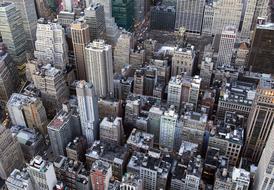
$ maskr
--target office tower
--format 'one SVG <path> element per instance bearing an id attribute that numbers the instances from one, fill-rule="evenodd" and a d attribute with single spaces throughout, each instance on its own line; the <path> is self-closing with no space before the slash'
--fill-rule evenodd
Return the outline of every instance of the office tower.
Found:
<path id="1" fill-rule="evenodd" d="M 18 86 L 18 74 L 15 66 L 9 54 L 5 52 L 6 51 L 2 49 L 0 52 L 0 100 L 6 102 L 7 102 L 13 92 L 15 92 Z M 4 48 L 3 45 L 2 48 Z"/>
<path id="2" fill-rule="evenodd" d="M 196 55 L 196 51 L 194 50 L 194 46 L 188 46 L 184 48 L 182 48 L 178 47 L 175 51 L 172 58 L 172 67 L 171 76 L 174 76 L 182 74 L 189 76 L 192 76 L 196 62 L 197 57 Z"/>
<path id="3" fill-rule="evenodd" d="M 217 65 L 220 66 L 230 65 L 233 53 L 234 47 L 236 40 L 236 33 L 237 31 L 235 27 L 233 26 L 226 26 L 222 31 L 219 48 L 217 61 Z"/>
<path id="4" fill-rule="evenodd" d="M 14 169 L 21 169 L 24 163 L 24 159 L 22 151 L 20 145 L 17 140 L 13 137 L 11 131 L 2 126 L 0 126 L 0 148 L 1 152 L 0 157 L 0 177 L 3 179 L 7 179 Z"/>
<path id="5" fill-rule="evenodd" d="M 17 10 L 19 10 L 21 14 L 23 25 L 26 37 L 26 50 L 27 52 L 31 51 L 31 53 L 34 49 L 34 44 L 36 37 L 36 36 L 37 16 L 35 4 L 35 0 L 4 0 L 7 2 L 13 2 L 15 5 Z"/>
<path id="6" fill-rule="evenodd" d="M 143 70 L 136 70 L 134 76 L 134 84 L 133 93 L 141 95 L 144 95 L 144 91 L 145 79 L 146 75 L 145 70 L 141 69 Z"/>
<path id="7" fill-rule="evenodd" d="M 111 180 L 112 174 L 112 169 L 110 164 L 106 162 L 100 160 L 96 160 L 92 165 L 90 173 L 92 185 L 92 189 L 99 190 L 104 190 L 108 189 L 109 183 L 110 178 Z"/>
<path id="8" fill-rule="evenodd" d="M 104 9 L 106 33 L 106 39 L 107 43 L 108 43 L 114 46 L 116 44 L 117 40 L 120 35 L 120 32 L 113 16 L 112 15 L 112 0 L 92 0 L 93 3 L 101 3 L 99 4 L 103 5 Z"/>
<path id="9" fill-rule="evenodd" d="M 46 127 L 48 122 L 46 112 L 41 100 L 39 98 L 28 96 L 27 95 L 14 93 L 9 100 L 7 104 L 7 106 L 10 118 L 13 125 L 18 125 L 36 129 L 45 136 L 47 134 L 47 130 Z"/>
<path id="10" fill-rule="evenodd" d="M 103 5 L 99 3 L 92 3 L 86 8 L 84 12 L 85 16 L 84 17 L 89 28 L 90 40 L 92 41 L 96 39 L 102 39 L 106 29 L 104 10 L 104 9 Z"/>
<path id="11" fill-rule="evenodd" d="M 146 13 L 145 12 L 145 5 L 146 1 L 144 0 L 134 0 L 134 24 L 136 24 L 142 22 L 145 18 Z"/>
<path id="12" fill-rule="evenodd" d="M 270 7 L 269 4 L 272 2 L 268 0 L 257 0 L 256 6 L 254 14 L 253 24 L 257 23 L 256 22 L 258 17 L 262 17 L 267 18 L 269 15 L 270 9 L 269 11 Z M 252 25 L 254 26 L 256 25 Z"/>
<path id="13" fill-rule="evenodd" d="M 93 85 L 84 81 L 78 81 L 76 85 L 76 91 L 78 102 L 80 118 L 82 130 L 82 134 L 86 137 L 88 145 L 90 145 L 98 138 L 98 134 L 99 130 L 98 127 L 99 123 L 98 106 L 97 98 L 95 95 L 95 90 Z"/>
<path id="14" fill-rule="evenodd" d="M 178 29 L 183 26 L 186 30 L 187 31 L 193 33 L 201 33 L 203 17 L 204 8 L 205 4 L 205 0 L 177 0 L 176 11 L 176 17 L 175 28 Z"/>
<path id="15" fill-rule="evenodd" d="M 85 47 L 90 41 L 89 27 L 85 20 L 81 18 L 79 19 L 78 19 L 71 24 L 71 32 L 73 47 L 75 59 L 75 62 L 77 77 L 80 80 L 86 80 L 86 76 L 85 59 Z"/>
<path id="16" fill-rule="evenodd" d="M 63 10 L 70 12 L 72 12 L 74 7 L 73 8 L 74 4 L 73 0 L 62 0 L 63 6 Z"/>
<path id="17" fill-rule="evenodd" d="M 206 89 L 208 89 L 210 87 L 212 78 L 214 63 L 211 56 L 205 56 L 202 61 L 201 64 L 200 76 L 202 80 L 201 83 L 201 88 Z"/>
<path id="18" fill-rule="evenodd" d="M 19 142 L 26 161 L 30 161 L 32 158 L 38 154 L 43 152 L 46 148 L 46 146 L 44 138 L 42 134 L 35 129 L 33 128 L 21 127 L 23 126 L 15 125 L 17 126 L 12 126 L 11 129 L 13 136 L 16 137 L 17 141 Z"/>
<path id="19" fill-rule="evenodd" d="M 171 6 L 156 6 L 151 8 L 151 9 L 150 28 L 154 30 L 174 31 L 175 25 L 176 15 L 176 11 L 175 7 Z M 160 20 L 161 22 L 158 21 Z"/>
<path id="20" fill-rule="evenodd" d="M 72 141 L 67 144 L 66 149 L 66 154 L 68 158 L 78 161 L 84 162 L 85 160 L 85 155 L 87 147 L 87 143 L 85 138 L 81 136 L 82 137 L 77 137 Z"/>
<path id="21" fill-rule="evenodd" d="M 172 151 L 174 147 L 175 136 L 176 130 L 175 130 L 177 125 L 178 119 L 178 114 L 175 112 L 174 107 L 170 106 L 172 107 L 167 111 L 164 112 L 164 115 L 161 116 L 160 127 L 160 133 L 159 144 L 161 148 L 167 148 L 167 149 Z"/>
<path id="22" fill-rule="evenodd" d="M 124 31 L 123 30 L 120 36 L 117 41 L 114 51 L 114 68 L 115 72 L 119 72 L 120 73 L 123 66 L 128 65 L 130 62 L 130 51 L 133 47 L 133 37 L 132 33 Z"/>
<path id="23" fill-rule="evenodd" d="M 247 171 L 241 168 L 238 168 L 234 167 L 232 173 L 232 189 L 236 189 L 245 190 L 249 189 L 251 177 L 250 172 Z"/>
<path id="24" fill-rule="evenodd" d="M 198 101 L 200 92 L 201 83 L 202 79 L 197 75 L 195 75 L 191 80 L 191 85 L 189 94 L 188 103 L 190 103 L 194 106 L 193 107 L 195 111 L 198 105 Z"/>
<path id="25" fill-rule="evenodd" d="M 31 179 L 34 183 L 34 189 L 44 190 L 53 189 L 56 184 L 57 184 L 57 180 L 54 168 L 52 163 L 45 160 L 40 156 L 36 156 L 29 162 L 31 163 L 27 164 L 27 168 L 28 172 L 31 177 Z"/>
<path id="26" fill-rule="evenodd" d="M 236 32 L 238 31 L 241 17 L 242 7 L 242 1 L 240 0 L 220 0 L 215 3 L 214 4 L 214 14 L 212 30 L 212 34 L 221 34 L 224 27 L 229 26 L 235 26 L 236 30 Z"/>
<path id="27" fill-rule="evenodd" d="M 154 142 L 155 144 L 159 144 L 160 129 L 160 125 L 161 117 L 164 113 L 164 112 L 160 107 L 152 106 L 149 111 L 148 116 L 148 133 L 149 133 L 154 135 Z"/>
<path id="28" fill-rule="evenodd" d="M 131 30 L 133 28 L 134 14 L 134 0 L 112 0 L 112 14 L 118 26 L 123 28 L 127 30 Z"/>
<path id="29" fill-rule="evenodd" d="M 143 46 L 145 51 L 145 61 L 148 62 L 153 58 L 154 54 L 156 49 L 157 41 L 152 39 L 147 39 L 143 42 Z"/>
<path id="30" fill-rule="evenodd" d="M 272 161 L 274 157 L 273 147 L 274 145 L 274 128 L 272 129 L 271 129 L 268 140 L 266 141 L 266 145 L 264 149 L 261 157 L 259 161 L 258 167 L 256 171 L 254 184 L 253 187 L 255 189 L 265 190 L 274 188 L 273 179 L 274 168 L 273 167 L 273 161 Z"/>
<path id="31" fill-rule="evenodd" d="M 111 118 L 121 117 L 122 115 L 122 103 L 121 101 L 117 101 L 111 98 L 109 99 L 100 99 L 98 100 L 99 114 L 99 118 L 102 119 L 106 117 Z"/>
<path id="32" fill-rule="evenodd" d="M 274 68 L 273 61 L 274 57 L 273 53 L 274 43 L 274 24 L 270 23 L 265 23 L 267 24 L 257 25 L 257 26 L 254 33 L 249 56 L 248 60 L 248 64 L 252 71 L 257 72 L 265 73 L 274 74 Z"/>
<path id="33" fill-rule="evenodd" d="M 242 42 L 237 50 L 237 52 L 235 60 L 235 64 L 234 66 L 238 68 L 242 67 L 242 68 L 246 67 L 247 60 L 249 53 L 249 44 L 245 43 L 247 42 Z"/>
<path id="34" fill-rule="evenodd" d="M 52 64 L 57 68 L 62 70 L 66 69 L 66 65 L 68 64 L 68 50 L 67 43 L 65 38 L 65 34 L 64 30 L 61 25 L 55 22 L 49 22 L 43 18 L 38 19 L 36 35 L 35 47 L 34 56 L 40 61 L 44 64 Z"/>
<path id="35" fill-rule="evenodd" d="M 94 85 L 94 89 L 97 95 L 97 96 L 101 97 L 112 96 L 113 94 L 113 71 L 112 50 L 111 45 L 107 45 L 104 40 L 94 40 L 93 42 L 88 44 L 85 49 L 85 53 L 86 71 L 87 81 L 92 83 Z"/>
<path id="36" fill-rule="evenodd" d="M 17 10 L 14 3 L 6 2 L 0 4 L 0 15 L 1 13 L 0 20 L 1 23 L 0 30 L 3 42 L 7 46 L 8 50 L 8 52 L 12 58 L 13 60 L 17 65 L 17 67 L 23 64 L 26 60 L 26 36 L 24 31 L 22 18 L 19 10 Z"/>
<path id="37" fill-rule="evenodd" d="M 134 48 L 130 50 L 130 58 L 129 63 L 134 74 L 135 70 L 136 70 L 141 68 L 145 62 L 145 57 L 146 53 L 144 49 L 140 47 L 136 47 L 138 48 Z"/>
<path id="38" fill-rule="evenodd" d="M 170 73 L 171 67 L 168 60 L 167 59 L 155 58 L 157 59 L 152 59 L 150 62 L 150 67 L 156 70 L 157 78 L 157 83 L 164 84 L 168 84 L 168 83 L 170 79 Z"/>
<path id="39" fill-rule="evenodd" d="M 255 16 L 256 2 L 257 4 L 258 0 L 247 0 L 246 2 L 246 6 L 244 15 L 244 19 L 243 22 L 240 36 L 241 40 L 242 40 L 246 41 L 250 39 L 251 35 L 252 28 L 253 22 L 253 20 Z M 256 19 L 257 21 L 257 18 Z"/>
<path id="40" fill-rule="evenodd" d="M 120 189 L 123 190 L 128 190 L 126 189 L 135 190 L 143 190 L 143 183 L 139 176 L 136 176 L 132 174 L 126 174 L 123 178 L 121 183 L 120 185 Z"/>
<path id="41" fill-rule="evenodd" d="M 179 75 L 176 77 L 171 77 L 171 79 L 168 85 L 168 96 L 167 101 L 168 105 L 172 105 L 175 106 L 176 110 L 179 111 L 181 107 L 183 92 L 183 88 L 182 79 Z"/>
<path id="42" fill-rule="evenodd" d="M 213 3 L 211 1 L 207 1 L 209 2 L 206 2 L 204 10 L 204 15 L 202 27 L 202 32 L 203 36 L 204 34 L 211 35 L 212 33 L 212 29 L 214 14 L 214 10 Z"/>
<path id="43" fill-rule="evenodd" d="M 14 169 L 10 175 L 7 179 L 6 181 L 6 185 L 8 190 L 34 190 L 34 188 L 31 181 L 30 177 L 26 169 L 25 168 L 21 171 L 17 169 Z"/>
<path id="44" fill-rule="evenodd" d="M 58 112 L 51 122 L 47 126 L 49 138 L 51 143 L 53 152 L 55 156 L 64 155 L 65 155 L 65 149 L 68 143 L 73 140 L 76 136 L 80 136 L 81 134 L 81 129 L 79 118 L 77 114 L 76 115 L 76 110 L 72 108 L 69 107 L 71 106 L 67 103 L 68 104 L 63 104 L 63 108 Z"/>
<path id="45" fill-rule="evenodd" d="M 274 109 L 273 104 L 274 106 L 273 95 L 274 95 L 273 80 L 268 76 L 262 76 L 262 77 L 256 91 L 256 95 L 252 105 L 248 119 L 247 124 L 246 142 L 243 154 L 247 159 L 256 163 L 259 161 L 269 135 L 273 125 L 274 115 Z"/>
<path id="46" fill-rule="evenodd" d="M 124 132 L 122 122 L 122 118 L 118 117 L 114 118 L 108 118 L 106 117 L 101 121 L 100 126 L 100 140 L 105 142 L 114 143 L 121 145 L 123 144 Z"/>

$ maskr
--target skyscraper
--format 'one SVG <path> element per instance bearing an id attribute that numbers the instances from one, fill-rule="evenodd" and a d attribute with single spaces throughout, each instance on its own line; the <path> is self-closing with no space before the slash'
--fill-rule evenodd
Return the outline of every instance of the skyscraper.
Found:
<path id="1" fill-rule="evenodd" d="M 72 23 L 71 26 L 71 32 L 73 47 L 75 59 L 75 63 L 77 75 L 77 78 L 80 80 L 86 80 L 86 76 L 85 59 L 85 47 L 90 41 L 89 27 L 83 18 L 80 18 Z"/>
<path id="2" fill-rule="evenodd" d="M 203 15 L 205 3 L 205 0 L 177 0 L 176 11 L 176 15 L 175 28 L 178 29 L 181 27 L 184 27 L 188 32 L 197 33 L 201 33 L 203 19 Z"/>
<path id="3" fill-rule="evenodd" d="M 241 31 L 241 37 L 240 35 L 241 40 L 246 40 L 250 39 L 251 32 L 252 28 L 252 25 L 255 14 L 254 15 L 255 11 L 256 5 L 257 0 L 247 0 L 246 4 L 245 15 L 244 13 L 244 18 Z"/>
<path id="4" fill-rule="evenodd" d="M 247 125 L 247 129 L 246 140 L 243 155 L 249 160 L 256 163 L 260 160 L 263 150 L 265 146 L 274 123 L 274 83 L 273 79 L 268 76 L 263 75 L 257 88 L 256 93 L 255 99 L 253 100 L 253 104 L 248 118 Z"/>
<path id="5" fill-rule="evenodd" d="M 3 179 L 7 179 L 8 177 L 15 168 L 20 169 L 22 168 L 24 163 L 24 159 L 22 151 L 20 145 L 17 140 L 13 137 L 11 131 L 2 126 L 0 126 L 0 153 L 1 151 L 0 158 L 0 177 Z"/>
<path id="6" fill-rule="evenodd" d="M 98 137 L 99 128 L 98 130 L 99 121 L 98 106 L 97 98 L 95 94 L 95 90 L 93 85 L 84 81 L 79 81 L 76 85 L 76 90 L 78 102 L 80 117 L 81 124 L 82 130 L 82 134 L 87 138 L 87 142 L 90 146 Z"/>
<path id="7" fill-rule="evenodd" d="M 126 29 L 127 30 L 131 30 L 133 26 L 134 14 L 134 0 L 112 0 L 112 14 L 118 26 Z"/>
<path id="8" fill-rule="evenodd" d="M 5 43 L 8 49 L 8 52 L 13 59 L 17 64 L 22 65 L 26 60 L 26 38 L 23 26 L 23 23 L 21 15 L 19 10 L 17 10 L 14 3 L 6 2 L 0 4 L 0 30 L 2 37 L 3 42 Z"/>
<path id="9" fill-rule="evenodd" d="M 87 81 L 92 83 L 97 96 L 101 97 L 105 97 L 109 95 L 112 96 L 113 94 L 114 89 L 113 84 L 113 71 L 112 50 L 111 45 L 107 45 L 104 40 L 94 40 L 94 41 L 86 46 L 85 50 L 86 72 L 87 77 Z"/>

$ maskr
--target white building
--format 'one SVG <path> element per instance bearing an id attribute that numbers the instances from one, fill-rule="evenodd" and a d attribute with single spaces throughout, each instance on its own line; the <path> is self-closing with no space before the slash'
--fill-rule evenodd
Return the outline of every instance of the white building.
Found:
<path id="1" fill-rule="evenodd" d="M 182 98 L 182 83 L 181 78 L 179 75 L 176 77 L 172 77 L 168 85 L 168 96 L 167 101 L 168 105 L 172 105 L 175 106 L 176 110 L 179 110 L 181 108 Z"/>
<path id="2" fill-rule="evenodd" d="M 143 190 L 143 184 L 142 179 L 139 178 L 139 176 L 136 176 L 132 174 L 125 174 L 125 175 L 122 179 L 122 181 L 120 185 L 120 190 Z"/>
<path id="3" fill-rule="evenodd" d="M 226 26 L 223 30 L 221 36 L 219 48 L 217 61 L 217 65 L 220 66 L 230 65 L 234 49 L 234 47 L 236 40 L 236 35 L 237 29 L 234 27 L 236 26 Z"/>
<path id="4" fill-rule="evenodd" d="M 113 82 L 113 71 L 112 50 L 111 45 L 107 45 L 104 40 L 94 40 L 93 42 L 88 44 L 85 49 L 86 69 L 87 81 L 93 83 L 96 94 L 100 97 L 112 96 L 114 91 Z"/>
<path id="5" fill-rule="evenodd" d="M 17 169 L 14 169 L 6 181 L 6 185 L 8 190 L 34 190 L 34 188 L 31 181 L 30 176 L 25 168 L 21 171 Z"/>
<path id="6" fill-rule="evenodd" d="M 250 172 L 247 171 L 241 168 L 238 168 L 234 167 L 232 173 L 232 189 L 242 190 L 246 190 L 249 189 L 250 181 Z"/>
<path id="7" fill-rule="evenodd" d="M 211 3 L 209 3 L 205 5 L 204 14 L 202 29 L 202 34 L 207 34 L 211 35 L 212 33 L 212 29 L 214 14 L 214 9 L 212 1 Z"/>
<path id="8" fill-rule="evenodd" d="M 28 165 L 28 171 L 31 177 L 31 179 L 35 184 L 35 188 L 33 189 L 42 190 L 46 190 L 53 189 L 56 184 L 57 184 L 57 180 L 54 168 L 52 163 L 43 160 L 41 156 L 36 156 L 36 157 L 32 159 Z"/>
<path id="9" fill-rule="evenodd" d="M 114 119 L 105 117 L 100 124 L 100 140 L 112 143 L 116 143 L 120 145 L 122 144 L 122 142 L 124 134 L 122 122 L 122 118 L 121 117 L 117 117 Z"/>
<path id="10" fill-rule="evenodd" d="M 257 0 L 247 0 L 246 4 L 245 15 L 244 13 L 244 18 L 241 31 L 241 37 L 240 35 L 241 40 L 249 40 L 251 36 L 251 33 L 253 21 L 255 15 L 255 11 L 256 5 Z"/>
<path id="11" fill-rule="evenodd" d="M 78 102 L 80 118 L 82 130 L 82 134 L 87 138 L 87 141 L 89 145 L 93 143 L 98 137 L 98 130 L 99 120 L 98 107 L 97 96 L 96 98 L 95 93 L 94 86 L 90 83 L 88 83 L 84 81 L 79 81 L 76 86 L 76 90 Z"/>

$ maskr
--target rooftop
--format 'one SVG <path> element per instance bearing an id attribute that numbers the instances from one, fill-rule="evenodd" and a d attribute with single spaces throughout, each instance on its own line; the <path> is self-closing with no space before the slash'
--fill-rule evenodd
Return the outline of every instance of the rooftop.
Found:
<path id="1" fill-rule="evenodd" d="M 133 146 L 137 147 L 141 149 L 147 150 L 153 146 L 154 135 L 152 134 L 147 133 L 142 131 L 137 130 L 134 128 L 131 133 L 127 141 L 127 144 Z"/>
<path id="2" fill-rule="evenodd" d="M 12 126 L 11 130 L 14 135 L 16 135 L 16 137 L 20 144 L 24 144 L 28 146 L 32 146 L 35 143 L 43 138 L 41 134 L 39 132 L 32 128 L 28 128 L 19 126 Z"/>
<path id="3" fill-rule="evenodd" d="M 109 170 L 111 166 L 108 162 L 105 162 L 100 160 L 96 160 L 92 165 L 91 169 L 91 173 L 96 172 L 94 171 L 99 171 L 103 173 L 104 175 L 107 174 L 107 173 Z"/>
<path id="4" fill-rule="evenodd" d="M 48 77 L 55 77 L 55 76 L 60 74 L 62 73 L 61 70 L 60 70 L 56 68 L 50 64 L 46 64 L 48 65 L 44 65 L 40 67 L 38 67 L 35 73 L 35 74 L 43 77 L 47 76 Z"/>
<path id="5" fill-rule="evenodd" d="M 30 188 L 27 186 L 31 185 L 29 173 L 28 173 L 26 168 L 22 168 L 24 169 L 21 171 L 17 169 L 14 169 L 8 178 L 7 177 L 6 183 L 8 183 L 18 186 L 16 187 L 21 187 L 22 189 L 26 189 Z"/>
<path id="6" fill-rule="evenodd" d="M 56 158 L 54 162 L 54 167 L 66 172 L 72 173 L 76 175 L 77 174 L 78 174 L 83 167 L 83 164 L 82 163 L 75 160 L 73 160 L 63 156 L 60 156 Z"/>
<path id="7" fill-rule="evenodd" d="M 21 108 L 25 105 L 27 105 L 32 104 L 38 100 L 38 98 L 29 96 L 22 94 L 17 93 L 13 93 L 9 100 L 7 104 L 11 106 L 12 106 L 16 107 Z"/>

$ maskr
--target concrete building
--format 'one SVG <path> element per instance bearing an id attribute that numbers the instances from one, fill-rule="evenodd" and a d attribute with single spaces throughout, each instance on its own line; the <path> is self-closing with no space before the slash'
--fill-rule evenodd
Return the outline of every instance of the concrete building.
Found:
<path id="1" fill-rule="evenodd" d="M 183 88 L 182 79 L 178 74 L 177 77 L 171 77 L 170 81 L 168 85 L 168 96 L 167 101 L 168 105 L 172 105 L 175 106 L 175 107 L 178 112 L 181 108 L 182 99 L 183 95 Z"/>
<path id="2" fill-rule="evenodd" d="M 146 74 L 145 70 L 141 69 L 137 70 L 136 69 L 134 76 L 134 84 L 133 93 L 141 95 L 144 95 L 145 80 Z"/>
<path id="3" fill-rule="evenodd" d="M 80 80 L 86 80 L 86 76 L 85 53 L 85 47 L 90 41 L 89 27 L 87 23 L 82 19 L 78 19 L 71 24 L 71 32 L 73 47 L 75 59 L 75 62 L 77 77 Z"/>
<path id="4" fill-rule="evenodd" d="M 119 37 L 116 44 L 114 51 L 114 71 L 120 73 L 123 66 L 129 64 L 130 62 L 130 51 L 133 47 L 133 37 L 132 33 L 124 31 L 123 31 Z"/>
<path id="5" fill-rule="evenodd" d="M 177 0 L 176 11 L 176 17 L 175 28 L 178 29 L 181 27 L 183 27 L 187 30 L 186 31 L 193 33 L 201 33 L 203 18 L 203 13 L 205 4 L 205 0 L 193 0 L 195 1 L 188 0 L 180 1 L 182 0 Z"/>
<path id="6" fill-rule="evenodd" d="M 220 162 L 219 163 L 217 166 L 217 169 L 215 175 L 214 186 L 214 190 L 225 189 L 232 189 L 232 183 L 231 172 L 229 166 L 229 162 L 227 158 L 222 156 L 219 159 Z"/>
<path id="7" fill-rule="evenodd" d="M 135 151 L 146 152 L 153 148 L 154 140 L 154 135 L 152 134 L 147 133 L 139 130 L 137 130 L 134 128 L 131 133 L 129 137 L 128 136 L 127 144 L 129 148 L 131 151 Z"/>
<path id="8" fill-rule="evenodd" d="M 106 117 L 111 118 L 121 117 L 122 115 L 122 103 L 121 101 L 117 101 L 113 99 L 101 99 L 101 97 L 98 101 L 99 115 L 99 117 L 101 120 L 105 118 Z"/>
<path id="9" fill-rule="evenodd" d="M 114 118 L 108 118 L 106 117 L 101 121 L 100 126 L 100 140 L 105 142 L 114 143 L 121 145 L 123 144 L 124 132 L 122 121 L 122 118 L 118 117 Z"/>
<path id="10" fill-rule="evenodd" d="M 152 59 L 150 62 L 150 68 L 151 68 L 156 70 L 157 78 L 157 83 L 162 84 L 168 84 L 170 77 L 171 65 L 170 67 L 169 60 L 164 58 L 163 59 L 159 58 L 155 58 L 157 59 Z"/>
<path id="11" fill-rule="evenodd" d="M 246 142 L 243 154 L 247 159 L 256 163 L 260 160 L 263 150 L 265 146 L 271 130 L 274 117 L 274 112 L 273 108 L 274 100 L 273 102 L 274 89 L 274 85 L 273 79 L 269 76 L 263 75 L 258 86 L 256 91 L 256 95 L 251 108 L 247 123 L 247 127 Z"/>
<path id="12" fill-rule="evenodd" d="M 202 29 L 202 34 L 205 35 L 210 35 L 212 34 L 212 30 L 214 14 L 214 10 L 213 3 L 212 1 L 207 1 L 209 2 L 206 2 L 204 10 L 203 20 Z"/>
<path id="13" fill-rule="evenodd" d="M 236 35 L 237 29 L 233 26 L 226 26 L 222 31 L 221 36 L 219 48 L 217 61 L 217 65 L 221 67 L 225 65 L 231 65 L 231 61 L 234 50 L 234 46 L 236 41 Z"/>
<path id="14" fill-rule="evenodd" d="M 7 179 L 6 181 L 6 185 L 8 190 L 34 190 L 34 188 L 31 181 L 30 176 L 25 168 L 21 171 L 17 169 L 14 169 L 10 175 Z"/>
<path id="15" fill-rule="evenodd" d="M 211 56 L 205 56 L 202 61 L 201 64 L 200 76 L 202 80 L 201 79 L 201 83 L 200 87 L 203 89 L 209 89 L 211 85 L 213 71 L 214 63 Z"/>
<path id="16" fill-rule="evenodd" d="M 85 169 L 84 167 L 78 174 L 76 182 L 76 189 L 83 190 L 90 190 L 92 187 L 91 182 L 90 171 Z"/>
<path id="17" fill-rule="evenodd" d="M 61 25 L 55 22 L 50 22 L 42 18 L 38 19 L 36 35 L 35 47 L 34 56 L 40 61 L 44 64 L 52 64 L 57 68 L 62 70 L 66 69 L 69 60 L 68 59 L 68 48 L 67 43 L 65 38 L 65 34 L 64 30 Z"/>
<path id="18" fill-rule="evenodd" d="M 46 136 L 47 132 L 47 131 L 46 127 L 48 123 L 47 118 L 45 107 L 43 106 L 42 102 L 39 98 L 28 96 L 27 95 L 14 93 L 9 100 L 7 104 L 7 106 L 10 118 L 13 125 L 18 125 L 36 129 L 41 133 Z"/>
<path id="19" fill-rule="evenodd" d="M 172 151 L 174 147 L 175 143 L 176 129 L 175 131 L 178 120 L 178 114 L 175 112 L 174 107 L 172 107 L 167 111 L 165 111 L 164 115 L 161 116 L 160 127 L 160 133 L 159 144 L 161 148 L 167 148 L 167 149 Z"/>
<path id="20" fill-rule="evenodd" d="M 160 130 L 160 125 L 161 117 L 164 113 L 164 112 L 161 108 L 154 106 L 150 108 L 148 115 L 148 133 L 153 134 L 154 136 L 154 142 L 155 144 L 159 144 Z"/>
<path id="21" fill-rule="evenodd" d="M 84 163 L 85 159 L 85 155 L 87 147 L 87 143 L 85 138 L 83 137 L 76 137 L 73 141 L 69 142 L 66 147 L 66 153 L 67 157 L 73 160 L 80 161 Z"/>
<path id="22" fill-rule="evenodd" d="M 90 40 L 92 41 L 96 39 L 102 39 L 106 31 L 106 27 L 104 11 L 104 7 L 102 4 L 98 3 L 92 3 L 86 8 L 84 12 L 85 16 L 84 17 L 88 26 L 89 26 Z"/>
<path id="23" fill-rule="evenodd" d="M 251 176 L 250 172 L 247 171 L 241 168 L 238 168 L 234 167 L 232 173 L 232 189 L 248 190 L 250 185 Z"/>
<path id="24" fill-rule="evenodd" d="M 47 126 L 49 138 L 51 143 L 52 150 L 55 156 L 63 155 L 64 157 L 65 153 L 65 149 L 68 143 L 73 140 L 76 136 L 80 136 L 81 135 L 81 131 L 80 120 L 79 115 L 77 114 L 75 109 L 71 108 L 69 104 L 67 103 L 68 104 L 63 104 L 63 108 L 58 112 L 51 122 Z"/>
<path id="25" fill-rule="evenodd" d="M 153 30 L 174 31 L 175 27 L 176 14 L 176 10 L 174 6 L 165 6 L 161 5 L 163 6 L 156 6 L 151 8 L 150 28 Z M 159 22 L 160 19 L 163 22 Z"/>
<path id="26" fill-rule="evenodd" d="M 99 130 L 98 126 L 99 124 L 98 105 L 97 98 L 95 95 L 95 90 L 93 85 L 84 81 L 79 81 L 76 86 L 76 90 L 78 102 L 80 118 L 81 123 L 82 133 L 87 139 L 88 146 L 89 145 L 91 145 L 98 137 Z"/>
<path id="27" fill-rule="evenodd" d="M 249 54 L 249 45 L 247 43 L 243 42 L 242 42 L 237 50 L 237 52 L 235 60 L 235 64 L 234 66 L 238 68 L 242 68 L 246 67 L 247 63 L 247 59 Z"/>
<path id="28" fill-rule="evenodd" d="M 136 70 L 141 68 L 145 62 L 145 50 L 140 47 L 136 47 L 138 48 L 134 48 L 130 50 L 130 56 L 129 63 L 133 72 L 133 74 Z"/>
<path id="29" fill-rule="evenodd" d="M 177 48 L 174 53 L 172 59 L 172 67 L 171 76 L 175 76 L 177 75 L 184 74 L 188 76 L 192 76 L 193 72 L 194 71 L 197 57 L 196 56 L 196 51 L 194 50 L 194 46 L 188 46 L 184 48 Z"/>
<path id="30" fill-rule="evenodd" d="M 7 46 L 8 50 L 8 52 L 12 58 L 15 63 L 17 64 L 17 68 L 20 69 L 19 65 L 20 66 L 24 64 L 26 60 L 26 37 L 23 25 L 23 20 L 20 13 L 20 10 L 17 9 L 15 4 L 10 2 L 3 2 L 5 3 L 0 3 L 0 15 L 1 13 L 0 20 L 1 24 L 0 29 L 3 42 Z M 12 27 L 15 26 L 17 27 Z"/>
<path id="31" fill-rule="evenodd" d="M 146 39 L 143 43 L 143 45 L 145 52 L 145 61 L 148 62 L 152 59 L 156 50 L 157 40 L 150 39 Z"/>
<path id="32" fill-rule="evenodd" d="M 257 0 L 247 0 L 246 3 L 246 5 L 243 22 L 241 30 L 241 32 L 240 36 L 241 40 L 246 41 L 250 40 L 251 36 L 251 32 L 253 28 L 253 24 L 255 15 L 255 11 L 257 2 L 260 2 Z"/>
<path id="33" fill-rule="evenodd" d="M 123 28 L 129 31 L 133 28 L 134 22 L 134 0 L 114 0 L 116 1 L 112 1 L 112 14 L 118 26 Z"/>
<path id="34" fill-rule="evenodd" d="M 44 190 L 53 189 L 57 183 L 57 180 L 53 164 L 50 162 L 45 161 L 41 156 L 35 156 L 30 162 L 27 166 L 28 172 L 30 175 L 31 179 L 34 183 L 34 189 Z"/>
<path id="35" fill-rule="evenodd" d="M 96 160 L 92 165 L 90 175 L 91 175 L 92 189 L 100 190 L 104 190 L 108 189 L 109 185 L 110 178 L 112 177 L 112 169 L 110 164 L 106 162 L 100 160 Z"/>
<path id="36" fill-rule="evenodd" d="M 24 162 L 24 158 L 20 145 L 17 140 L 13 137 L 11 131 L 2 126 L 0 126 L 0 148 L 1 152 L 0 157 L 0 177 L 3 179 L 7 179 L 14 169 L 21 169 L 23 166 Z"/>
<path id="37" fill-rule="evenodd" d="M 143 190 L 143 183 L 141 179 L 137 176 L 130 174 L 126 174 L 123 178 L 121 183 L 120 186 L 120 190 L 125 190 L 129 189 L 134 190 Z"/>
<path id="38" fill-rule="evenodd" d="M 96 40 L 86 46 L 85 52 L 85 56 L 87 81 L 92 83 L 94 86 L 95 91 L 97 95 L 97 96 L 101 97 L 112 96 L 113 94 L 113 71 L 112 50 L 111 45 L 107 45 L 104 40 Z"/>

